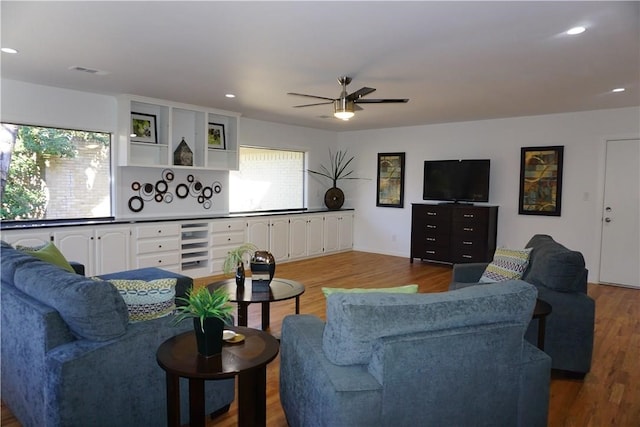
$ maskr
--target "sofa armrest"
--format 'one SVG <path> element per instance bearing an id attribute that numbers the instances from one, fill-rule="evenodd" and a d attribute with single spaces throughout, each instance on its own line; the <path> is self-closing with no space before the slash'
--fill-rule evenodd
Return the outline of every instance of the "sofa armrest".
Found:
<path id="1" fill-rule="evenodd" d="M 344 426 L 367 426 L 376 425 L 379 420 L 382 398 L 382 387 L 368 371 L 365 365 L 338 366 L 333 364 L 325 357 L 322 347 L 323 334 L 325 323 L 315 316 L 309 315 L 289 315 L 283 320 L 280 353 L 280 399 L 290 427 L 315 425 L 322 419 L 323 425 Z"/>
<path id="2" fill-rule="evenodd" d="M 489 263 L 467 263 L 463 264 L 454 264 L 452 272 L 452 282 L 471 283 L 477 283 L 480 279 L 485 270 Z"/>
<path id="3" fill-rule="evenodd" d="M 118 420 L 124 425 L 151 426 L 166 424 L 166 412 L 160 409 L 166 406 L 165 373 L 156 362 L 156 352 L 161 343 L 173 336 L 192 329 L 192 322 L 183 322 L 176 326 L 171 325 L 174 315 L 157 319 L 128 325 L 125 335 L 108 341 L 100 342 L 80 340 L 60 346 L 48 353 L 46 363 L 45 393 L 47 412 L 47 425 L 72 425 L 80 420 L 84 425 L 103 426 Z M 234 378 L 227 380 L 206 382 L 205 404 L 208 414 L 234 401 Z M 182 405 L 181 412 L 184 424 L 188 415 L 186 394 L 189 387 L 181 380 Z"/>
<path id="4" fill-rule="evenodd" d="M 85 266 L 81 263 L 74 261 L 70 261 L 69 263 L 77 275 L 78 274 L 84 276 L 85 274 Z"/>

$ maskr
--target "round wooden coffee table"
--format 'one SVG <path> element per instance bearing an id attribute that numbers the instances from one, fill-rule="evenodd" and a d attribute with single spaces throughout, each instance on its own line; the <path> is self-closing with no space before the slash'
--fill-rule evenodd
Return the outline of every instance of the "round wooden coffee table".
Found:
<path id="1" fill-rule="evenodd" d="M 262 303 L 262 330 L 268 330 L 270 322 L 270 303 L 295 298 L 295 313 L 299 315 L 300 309 L 299 297 L 305 292 L 305 288 L 301 283 L 291 280 L 277 278 L 273 278 L 269 285 L 269 292 L 254 292 L 251 278 L 246 277 L 244 287 L 240 289 L 236 286 L 235 279 L 230 279 L 213 283 L 208 285 L 210 291 L 222 287 L 226 289 L 230 297 L 230 301 L 238 304 L 238 326 L 247 326 L 248 318 L 248 306 L 252 303 Z"/>
<path id="2" fill-rule="evenodd" d="M 187 378 L 189 382 L 189 417 L 191 426 L 205 427 L 204 381 L 231 378 L 238 375 L 238 426 L 266 426 L 266 365 L 276 357 L 279 351 L 279 342 L 269 334 L 259 330 L 242 327 L 230 327 L 230 329 L 244 335 L 246 340 L 237 344 L 224 344 L 222 354 L 207 358 L 198 355 L 194 331 L 186 332 L 166 340 L 158 349 L 156 357 L 159 365 L 166 373 L 167 401 L 167 418 L 169 427 L 180 427 L 180 392 L 179 387 L 180 377 Z"/>

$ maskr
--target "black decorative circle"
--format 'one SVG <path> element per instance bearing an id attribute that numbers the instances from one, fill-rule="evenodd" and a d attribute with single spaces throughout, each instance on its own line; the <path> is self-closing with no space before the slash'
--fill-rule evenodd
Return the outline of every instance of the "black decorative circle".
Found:
<path id="1" fill-rule="evenodd" d="M 155 191 L 155 187 L 153 184 L 149 183 L 144 183 L 146 184 L 143 184 L 140 190 L 140 195 L 142 199 L 148 201 L 153 199 L 154 197 Z"/>
<path id="2" fill-rule="evenodd" d="M 189 174 L 187 177 L 187 181 L 189 182 L 193 182 L 195 178 L 194 177 L 192 174 Z"/>
<path id="3" fill-rule="evenodd" d="M 170 169 L 165 169 L 164 171 L 163 169 L 162 176 L 163 180 L 169 182 L 173 181 L 174 177 L 174 172 Z"/>
<path id="4" fill-rule="evenodd" d="M 139 196 L 134 196 L 129 199 L 128 203 L 129 209 L 133 212 L 139 212 L 143 209 L 144 205 L 144 203 L 143 199 Z"/>
<path id="5" fill-rule="evenodd" d="M 161 202 L 163 201 L 164 197 L 164 193 L 156 193 L 154 197 L 156 202 L 160 203 Z"/>
<path id="6" fill-rule="evenodd" d="M 222 185 L 218 182 L 214 182 L 213 185 L 213 190 L 215 194 L 219 194 L 222 190 Z"/>
<path id="7" fill-rule="evenodd" d="M 212 205 L 212 204 L 211 200 L 205 200 L 202 204 L 204 209 L 210 209 Z"/>
<path id="8" fill-rule="evenodd" d="M 203 204 L 205 200 L 204 196 L 200 195 L 197 198 L 198 203 Z"/>
<path id="9" fill-rule="evenodd" d="M 189 192 L 192 197 L 196 197 L 200 195 L 201 190 L 202 186 L 199 181 L 194 181 L 196 182 L 192 182 L 189 187 Z M 198 188 L 199 186 L 199 190 Z"/>
<path id="10" fill-rule="evenodd" d="M 213 191 L 211 187 L 204 187 L 202 190 L 202 196 L 207 200 L 211 198 L 213 194 Z"/>
<path id="11" fill-rule="evenodd" d="M 187 197 L 189 193 L 189 188 L 186 184 L 182 183 L 176 187 L 176 196 L 181 199 L 183 199 Z"/>
<path id="12" fill-rule="evenodd" d="M 173 194 L 169 192 L 168 192 L 164 194 L 164 202 L 167 203 L 171 203 L 173 200 Z"/>
<path id="13" fill-rule="evenodd" d="M 163 194 L 167 192 L 168 190 L 168 185 L 166 181 L 164 180 L 158 180 L 155 185 L 155 189 L 156 193 Z"/>
<path id="14" fill-rule="evenodd" d="M 136 181 L 131 184 L 131 186 L 132 190 L 136 191 L 140 190 L 141 186 L 142 185 L 138 182 Z"/>

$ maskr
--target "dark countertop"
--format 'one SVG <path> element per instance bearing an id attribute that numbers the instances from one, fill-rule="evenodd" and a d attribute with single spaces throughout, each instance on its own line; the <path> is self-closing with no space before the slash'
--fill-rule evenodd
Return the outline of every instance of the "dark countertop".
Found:
<path id="1" fill-rule="evenodd" d="M 268 216 L 283 215 L 309 214 L 348 211 L 355 210 L 351 208 L 345 208 L 338 210 L 331 210 L 324 208 L 318 208 L 316 209 L 307 209 L 259 212 L 247 212 L 228 214 L 222 214 L 205 216 L 183 217 L 178 218 L 174 217 L 164 217 L 137 219 L 130 218 L 124 219 L 118 219 L 114 217 L 82 219 L 66 220 L 45 220 L 23 221 L 4 221 L 0 222 L 0 230 L 30 229 L 60 227 L 105 225 L 147 223 L 174 221 L 209 220 L 229 218 L 262 217 Z"/>

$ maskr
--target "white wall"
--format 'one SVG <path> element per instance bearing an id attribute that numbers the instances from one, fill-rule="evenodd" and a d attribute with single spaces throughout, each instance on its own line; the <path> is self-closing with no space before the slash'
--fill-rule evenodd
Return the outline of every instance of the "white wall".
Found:
<path id="1" fill-rule="evenodd" d="M 423 160 L 487 158 L 491 159 L 490 204 L 499 206 L 497 245 L 516 248 L 523 247 L 532 235 L 538 233 L 549 234 L 569 248 L 581 251 L 585 257 L 591 280 L 596 281 L 599 275 L 599 257 L 605 145 L 605 139 L 614 136 L 638 136 L 640 132 L 640 108 L 618 109 L 436 125 L 340 133 L 338 137 L 339 145 L 356 156 L 356 168 L 360 175 L 371 178 L 350 188 L 347 195 L 350 205 L 356 209 L 354 247 L 359 250 L 410 257 L 410 243 L 411 203 L 422 203 Z M 564 145 L 564 161 L 561 217 L 518 215 L 520 161 L 520 147 Z M 404 209 L 375 207 L 377 155 L 381 152 L 406 152 L 405 189 Z"/>

